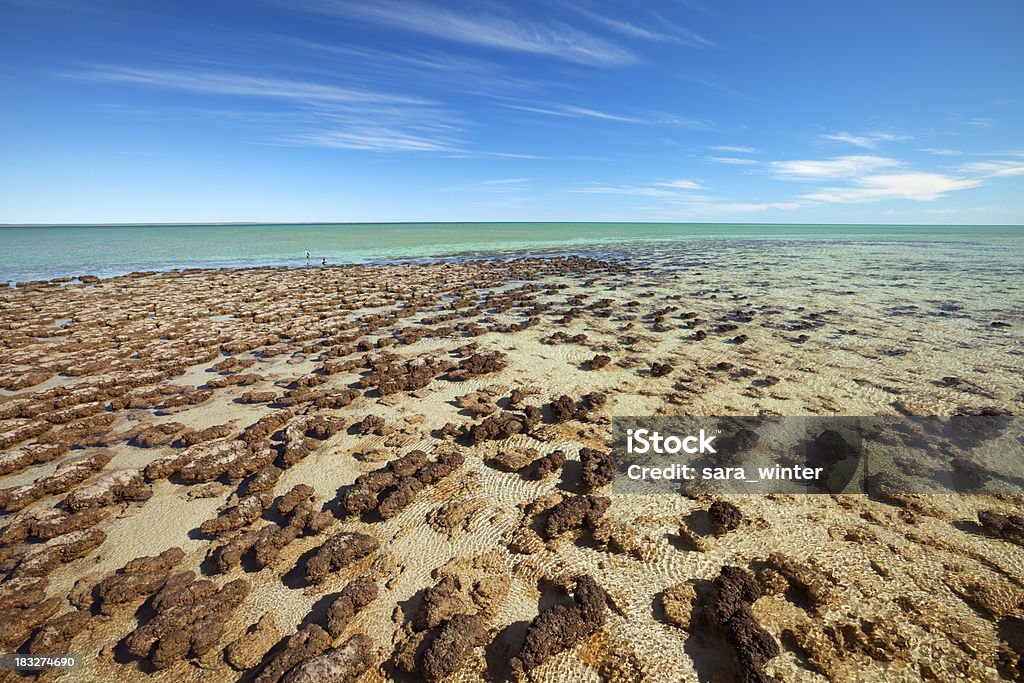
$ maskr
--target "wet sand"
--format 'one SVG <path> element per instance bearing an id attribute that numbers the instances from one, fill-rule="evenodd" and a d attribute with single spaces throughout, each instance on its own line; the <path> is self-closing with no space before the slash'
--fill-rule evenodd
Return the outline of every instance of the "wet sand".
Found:
<path id="1" fill-rule="evenodd" d="M 888 282 L 861 265 L 780 269 L 765 261 L 723 272 L 703 262 L 607 261 L 576 257 L 302 269 L 195 270 L 21 285 L 1 292 L 0 435 L 3 582 L 0 586 L 0 651 L 82 653 L 83 669 L 41 677 L 88 681 L 357 680 L 573 680 L 995 680 L 1024 674 L 1024 523 L 1017 519 L 1024 496 L 902 496 L 884 501 L 850 495 L 684 497 L 613 494 L 601 465 L 613 415 L 945 415 L 1024 410 L 1022 330 L 1014 299 L 975 294 L 967 301 L 950 298 L 957 274 L 904 274 Z"/>

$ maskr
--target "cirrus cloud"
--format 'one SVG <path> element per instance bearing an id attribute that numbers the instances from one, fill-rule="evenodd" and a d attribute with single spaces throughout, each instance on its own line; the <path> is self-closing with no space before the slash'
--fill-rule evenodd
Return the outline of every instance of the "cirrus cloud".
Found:
<path id="1" fill-rule="evenodd" d="M 507 9 L 495 7 L 485 11 L 457 8 L 451 4 L 423 2 L 419 0 L 378 0 L 374 2 L 361 2 L 350 0 L 310 0 L 286 2 L 282 0 L 271 0 L 286 8 L 329 16 L 339 19 L 424 35 L 453 42 L 560 58 L 575 63 L 598 65 L 638 63 L 638 57 L 630 51 L 603 38 L 555 20 L 535 21 L 517 17 Z"/>
<path id="2" fill-rule="evenodd" d="M 859 147 L 872 150 L 876 149 L 883 143 L 909 139 L 908 136 L 884 132 L 875 132 L 863 134 L 854 134 L 844 131 L 836 133 L 823 135 L 824 139 L 836 142 L 840 142 Z"/>
<path id="3" fill-rule="evenodd" d="M 1011 176 L 1024 175 L 1024 162 L 1013 160 L 994 160 L 970 163 L 962 167 L 962 171 L 984 175 L 990 177 L 1006 177 Z"/>
<path id="4" fill-rule="evenodd" d="M 883 169 L 899 167 L 903 164 L 895 159 L 873 155 L 849 155 L 828 159 L 810 160 L 774 161 L 770 163 L 771 170 L 780 178 L 810 181 L 828 180 L 852 178 Z"/>
<path id="5" fill-rule="evenodd" d="M 920 201 L 933 201 L 952 191 L 977 187 L 983 181 L 978 178 L 964 178 L 929 172 L 906 172 L 869 175 L 856 178 L 851 186 L 826 188 L 802 195 L 802 199 L 832 203 L 855 203 L 876 201 L 886 199 L 896 199 Z"/>

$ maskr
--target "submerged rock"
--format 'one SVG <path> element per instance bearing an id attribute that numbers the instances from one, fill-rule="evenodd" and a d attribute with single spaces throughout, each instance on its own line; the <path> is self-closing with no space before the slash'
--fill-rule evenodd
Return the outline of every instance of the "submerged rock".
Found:
<path id="1" fill-rule="evenodd" d="M 324 581 L 330 573 L 345 567 L 358 560 L 376 551 L 379 547 L 379 541 L 373 536 L 357 532 L 343 532 L 333 536 L 325 542 L 307 562 L 305 574 L 308 581 L 315 584 Z"/>
<path id="2" fill-rule="evenodd" d="M 710 611 L 711 616 L 728 644 L 732 647 L 738 664 L 740 680 L 746 683 L 768 683 L 772 679 L 764 672 L 764 664 L 780 654 L 779 646 L 773 637 L 761 627 L 751 610 L 751 606 L 761 595 L 759 587 L 751 573 L 741 568 L 724 565 L 713 583 L 715 594 Z"/>
<path id="3" fill-rule="evenodd" d="M 544 529 L 547 538 L 551 539 L 572 529 L 578 529 L 584 526 L 593 529 L 611 504 L 611 500 L 607 497 L 593 496 L 572 496 L 563 500 L 552 508 L 548 514 Z"/>
<path id="4" fill-rule="evenodd" d="M 261 617 L 257 623 L 250 626 L 248 630 L 233 641 L 225 649 L 225 659 L 236 670 L 243 671 L 255 668 L 280 638 L 280 632 L 273 613 L 269 612 Z"/>
<path id="5" fill-rule="evenodd" d="M 712 531 L 717 536 L 721 536 L 730 531 L 738 528 L 743 518 L 742 512 L 734 505 L 725 501 L 716 501 L 708 508 L 708 516 Z"/>
<path id="6" fill-rule="evenodd" d="M 591 492 L 612 482 L 614 478 L 613 462 L 609 453 L 589 448 L 581 448 L 579 454 L 582 465 L 581 479 L 582 487 L 585 492 Z"/>
<path id="7" fill-rule="evenodd" d="M 372 640 L 364 634 L 356 634 L 336 648 L 330 649 L 318 656 L 306 660 L 295 666 L 281 679 L 283 683 L 350 683 L 358 678 L 369 669 L 372 663 L 373 651 Z"/>
<path id="8" fill-rule="evenodd" d="M 552 656 L 573 647 L 604 624 L 606 613 L 607 594 L 590 575 L 582 575 L 577 580 L 573 606 L 556 605 L 538 614 L 529 626 L 518 656 L 512 662 L 512 670 L 521 678 Z"/>

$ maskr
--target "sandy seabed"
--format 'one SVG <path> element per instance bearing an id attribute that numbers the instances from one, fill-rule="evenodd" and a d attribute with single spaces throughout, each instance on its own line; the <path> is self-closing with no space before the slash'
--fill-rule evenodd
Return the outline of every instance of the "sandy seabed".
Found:
<path id="1" fill-rule="evenodd" d="M 896 495 L 881 501 L 861 495 L 678 496 L 614 494 L 606 443 L 611 415 L 949 415 L 1024 409 L 1020 325 L 934 299 L 888 306 L 875 283 L 790 273 L 784 283 L 759 272 L 751 282 L 575 257 L 294 269 L 195 270 L 21 284 L 0 293 L 0 510 L 0 652 L 82 654 L 80 670 L 40 674 L 42 680 L 260 681 L 790 681 L 1013 680 L 1024 673 L 1024 495 Z"/>

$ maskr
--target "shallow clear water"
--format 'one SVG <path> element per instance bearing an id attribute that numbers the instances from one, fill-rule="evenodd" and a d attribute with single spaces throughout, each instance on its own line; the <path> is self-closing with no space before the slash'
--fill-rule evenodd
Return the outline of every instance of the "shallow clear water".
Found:
<path id="1" fill-rule="evenodd" d="M 91 226 L 27 227 L 0 227 L 0 281 L 20 281 L 86 274 L 107 276 L 145 270 L 167 270 L 190 267 L 303 266 L 307 249 L 315 266 L 325 257 L 330 264 L 514 253 L 572 253 L 631 257 L 661 251 L 672 252 L 675 244 L 690 252 L 705 251 L 711 258 L 727 244 L 738 243 L 746 247 L 810 246 L 814 252 L 852 245 L 884 254 L 898 247 L 919 247 L 927 252 L 942 244 L 943 259 L 992 260 L 1024 264 L 1024 229 L 1019 226 L 850 226 L 725 224 L 555 223 L 419 223 L 411 224 Z M 938 263 L 923 253 L 921 261 Z"/>

